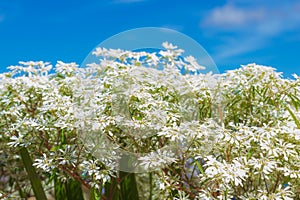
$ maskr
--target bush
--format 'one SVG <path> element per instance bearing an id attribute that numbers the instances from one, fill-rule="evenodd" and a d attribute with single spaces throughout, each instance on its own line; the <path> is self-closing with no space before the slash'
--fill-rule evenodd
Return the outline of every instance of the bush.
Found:
<path id="1" fill-rule="evenodd" d="M 0 101 L 1 159 L 0 186 L 2 198 L 10 196 L 23 197 L 34 195 L 40 200 L 52 195 L 57 199 L 83 199 L 82 189 L 88 193 L 91 199 L 251 199 L 300 199 L 300 115 L 299 108 L 300 80 L 295 74 L 293 79 L 286 79 L 273 68 L 252 64 L 218 75 L 200 73 L 202 68 L 193 57 L 182 57 L 182 51 L 172 44 L 164 43 L 164 50 L 155 53 L 137 52 L 99 48 L 93 53 L 99 57 L 99 62 L 80 68 L 74 63 L 57 62 L 54 74 L 50 63 L 40 62 L 20 62 L 20 66 L 11 66 L 9 72 L 0 75 Z"/>

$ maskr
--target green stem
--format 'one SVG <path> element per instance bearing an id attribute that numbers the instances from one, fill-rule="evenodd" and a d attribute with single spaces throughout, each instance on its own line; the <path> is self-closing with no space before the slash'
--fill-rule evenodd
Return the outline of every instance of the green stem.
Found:
<path id="1" fill-rule="evenodd" d="M 152 174 L 150 171 L 149 176 L 149 181 L 150 191 L 149 196 L 149 200 L 152 200 L 152 196 L 153 188 L 152 182 L 153 178 L 152 179 Z"/>
<path id="2" fill-rule="evenodd" d="M 22 189 L 20 186 L 18 181 L 16 181 L 16 185 L 19 193 L 19 196 L 22 198 L 26 198 L 26 194 Z"/>
<path id="3" fill-rule="evenodd" d="M 33 191 L 37 200 L 47 200 L 42 184 L 37 173 L 36 172 L 35 168 L 33 167 L 33 163 L 31 159 L 27 149 L 25 147 L 21 147 L 20 152 L 21 158 L 27 173 L 33 189 Z"/>

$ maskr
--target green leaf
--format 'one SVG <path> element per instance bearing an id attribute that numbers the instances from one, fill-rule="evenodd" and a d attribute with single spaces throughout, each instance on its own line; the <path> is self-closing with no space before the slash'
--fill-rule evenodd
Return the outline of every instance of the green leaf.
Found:
<path id="1" fill-rule="evenodd" d="M 69 200 L 84 200 L 83 193 L 81 185 L 82 184 L 75 180 L 72 180 L 72 179 L 68 181 L 64 184 L 66 184 L 66 188 L 67 198 Z"/>
<path id="2" fill-rule="evenodd" d="M 66 191 L 65 184 L 62 182 L 55 176 L 54 179 L 54 188 L 55 196 L 55 200 L 67 200 L 67 196 Z"/>
<path id="3" fill-rule="evenodd" d="M 55 196 L 55 200 L 84 200 L 83 194 L 82 190 L 81 185 L 78 181 L 72 180 L 68 180 L 67 182 L 63 182 L 56 178 L 55 176 L 54 180 Z"/>
<path id="4" fill-rule="evenodd" d="M 138 192 L 137 185 L 134 173 L 129 173 L 120 171 L 119 173 L 121 181 L 120 185 L 121 193 L 120 200 L 138 200 L 139 198 Z"/>
<path id="5" fill-rule="evenodd" d="M 119 200 L 119 193 L 120 193 L 117 181 L 117 178 L 113 177 L 111 177 L 111 181 L 109 184 L 108 182 L 106 183 L 105 184 L 104 196 L 108 199 L 113 200 Z"/>
<path id="6" fill-rule="evenodd" d="M 299 121 L 291 109 L 287 106 L 285 106 L 288 111 L 292 117 L 298 129 L 300 129 L 300 122 Z"/>
<path id="7" fill-rule="evenodd" d="M 90 192 L 90 200 L 101 200 L 101 197 L 99 193 L 96 189 L 92 188 Z"/>
<path id="8" fill-rule="evenodd" d="M 40 179 L 34 167 L 33 168 L 33 163 L 27 149 L 25 147 L 21 147 L 20 151 L 20 155 L 22 159 L 22 161 L 25 167 L 29 179 L 31 183 L 32 188 L 35 196 L 37 200 L 47 200 L 42 184 Z"/>
<path id="9" fill-rule="evenodd" d="M 197 159 L 195 162 L 202 175 L 204 175 L 204 171 L 199 161 Z"/>
<path id="10" fill-rule="evenodd" d="M 66 139 L 64 131 L 64 129 L 62 129 L 61 132 L 61 144 L 66 144 Z"/>

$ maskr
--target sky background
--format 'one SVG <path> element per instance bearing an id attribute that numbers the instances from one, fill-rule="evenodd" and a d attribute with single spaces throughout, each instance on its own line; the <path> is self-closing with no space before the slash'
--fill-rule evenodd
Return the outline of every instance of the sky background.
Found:
<path id="1" fill-rule="evenodd" d="M 76 62 L 80 64 L 93 48 L 104 40 L 118 33 L 131 29 L 143 27 L 162 27 L 174 29 L 189 36 L 203 46 L 215 62 L 221 72 L 237 68 L 242 64 L 255 63 L 274 67 L 288 75 L 295 73 L 300 75 L 300 0 L 294 0 L 216 0 L 212 1 L 198 0 L 101 0 L 0 0 L 0 72 L 4 72 L 9 65 L 17 65 L 19 61 L 39 60 L 48 61 L 55 64 L 58 59 L 67 62 Z"/>

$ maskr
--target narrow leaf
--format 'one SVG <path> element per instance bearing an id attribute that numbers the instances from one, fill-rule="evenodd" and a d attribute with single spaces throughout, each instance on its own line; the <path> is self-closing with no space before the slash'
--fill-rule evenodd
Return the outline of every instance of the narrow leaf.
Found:
<path id="1" fill-rule="evenodd" d="M 34 167 L 33 168 L 33 163 L 27 149 L 25 147 L 21 147 L 20 151 L 20 155 L 22 159 L 22 161 L 25 167 L 27 173 L 30 180 L 33 191 L 37 200 L 47 200 L 42 184 L 40 179 Z"/>

